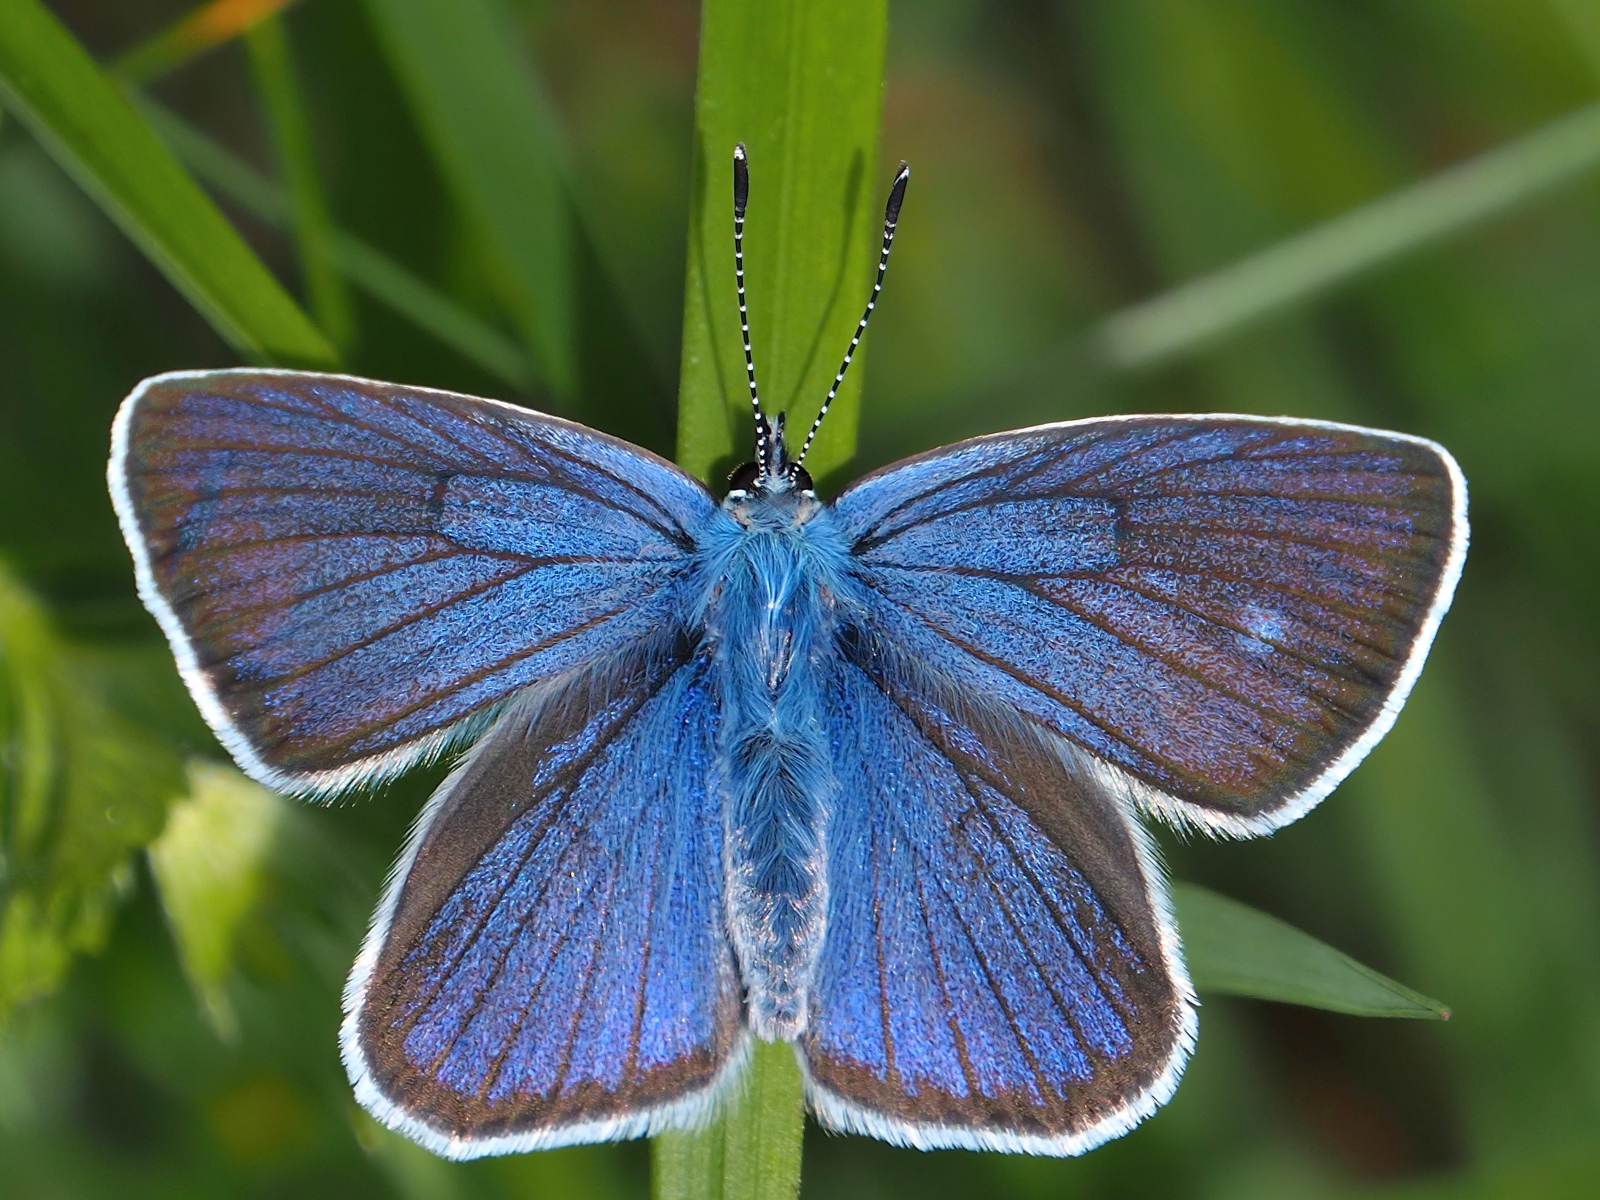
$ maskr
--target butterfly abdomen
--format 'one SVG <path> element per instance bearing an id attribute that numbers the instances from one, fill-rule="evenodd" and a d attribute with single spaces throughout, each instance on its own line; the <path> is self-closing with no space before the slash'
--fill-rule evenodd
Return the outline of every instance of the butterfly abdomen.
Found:
<path id="1" fill-rule="evenodd" d="M 743 979 L 750 1027 L 766 1039 L 794 1039 L 806 1024 L 808 996 L 823 938 L 826 903 L 825 846 L 833 783 L 821 707 L 834 654 L 838 618 L 834 569 L 845 553 L 827 520 L 798 520 L 791 512 L 742 511 L 702 548 L 707 590 L 703 623 L 713 651 L 720 705 L 719 772 L 723 796 L 728 920 Z M 757 499 L 746 506 L 778 503 Z"/>

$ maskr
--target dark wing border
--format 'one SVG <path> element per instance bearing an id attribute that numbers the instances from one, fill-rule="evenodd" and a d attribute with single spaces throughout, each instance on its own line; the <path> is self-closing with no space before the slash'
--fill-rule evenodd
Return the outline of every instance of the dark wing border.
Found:
<path id="1" fill-rule="evenodd" d="M 1426 449 L 1442 463 L 1451 487 L 1451 542 L 1429 610 L 1417 630 L 1408 655 L 1381 706 L 1362 732 L 1314 778 L 1270 807 L 1251 816 L 1233 815 L 1186 802 L 1064 740 L 1106 786 L 1143 812 L 1179 830 L 1198 829 L 1214 835 L 1248 838 L 1270 833 L 1305 816 L 1342 783 L 1392 727 L 1421 672 L 1440 625 L 1450 606 L 1464 566 L 1470 537 L 1467 483 L 1457 461 L 1443 445 L 1422 436 L 1334 421 L 1228 413 L 1165 413 L 1104 416 L 1049 423 L 972 438 L 903 459 L 875 470 L 850 484 L 838 501 L 864 483 L 910 465 L 946 455 L 953 450 L 1022 437 L 1117 424 L 1157 423 L 1175 421 L 1252 423 L 1269 427 L 1310 429 L 1387 438 Z"/>

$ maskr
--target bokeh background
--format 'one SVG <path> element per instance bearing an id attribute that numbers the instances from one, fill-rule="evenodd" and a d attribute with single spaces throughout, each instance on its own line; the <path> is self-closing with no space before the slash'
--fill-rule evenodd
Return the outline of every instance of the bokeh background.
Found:
<path id="1" fill-rule="evenodd" d="M 1350 420 L 1434 436 L 1458 455 L 1471 485 L 1474 542 L 1461 589 L 1421 683 L 1391 736 L 1325 805 L 1268 841 L 1219 845 L 1165 839 L 1174 872 L 1271 911 L 1453 1007 L 1449 1024 L 1368 1020 L 1234 999 L 1206 1003 L 1199 1050 L 1172 1105 L 1124 1140 L 1072 1162 L 909 1151 L 807 1131 L 804 1195 L 815 1197 L 1591 1197 L 1600 1183 L 1600 137 L 1561 121 L 1600 99 L 1600 16 L 1587 0 L 900 0 L 892 5 L 882 159 L 916 169 L 887 294 L 868 345 L 859 470 L 967 433 L 1103 412 L 1221 410 Z M 168 368 L 234 364 L 234 355 L 16 123 L 0 125 L 0 623 L 6 671 L 0 954 L 0 1194 L 10 1197 L 645 1197 L 649 1154 L 642 1143 L 450 1166 L 379 1130 L 354 1107 L 335 1050 L 339 989 L 387 865 L 437 771 L 327 810 L 288 806 L 238 783 L 176 681 L 165 646 L 139 604 L 102 479 L 111 414 L 135 381 Z M 683 290 L 698 13 L 693 0 L 518 0 L 513 26 L 566 142 L 584 212 L 583 384 L 563 410 L 670 454 Z M 361 0 L 303 0 L 285 18 L 333 220 L 499 331 L 514 333 L 475 229 L 453 203 Z M 266 177 L 277 169 L 247 55 L 232 42 L 152 80 L 149 94 Z M 371 376 L 546 403 L 355 290 L 345 336 L 350 369 Z M 50 7 L 107 63 L 184 15 L 187 0 L 51 0 Z M 101 774 L 44 817 L 30 816 L 18 764 L 27 742 Z M 245 205 L 224 206 L 279 277 L 303 289 L 293 245 Z M 234 884 L 220 910 L 184 916 L 184 885 L 209 869 Z M 1145 304 L 1198 279 L 1198 310 Z M 1500 174 L 1447 174 L 1489 153 Z M 1321 230 L 1317 262 L 1284 255 Z M 39 694 L 50 700 L 43 725 L 23 710 Z M 1413 207 L 1362 209 L 1397 194 Z"/>

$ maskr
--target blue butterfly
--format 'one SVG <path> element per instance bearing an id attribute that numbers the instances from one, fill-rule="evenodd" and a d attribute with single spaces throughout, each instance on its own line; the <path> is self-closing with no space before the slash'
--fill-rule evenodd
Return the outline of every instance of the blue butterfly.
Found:
<path id="1" fill-rule="evenodd" d="M 1391 725 L 1422 664 L 1462 568 L 1467 536 L 1464 480 L 1448 452 L 1424 439 L 1317 421 L 1231 416 L 1130 416 L 1068 422 L 972 439 L 876 471 L 823 502 L 798 457 L 760 407 L 743 319 L 757 451 L 721 501 L 670 462 L 583 426 L 495 401 L 333 375 L 257 370 L 170 373 L 141 383 L 118 413 L 108 476 L 141 589 L 203 714 L 245 772 L 275 789 L 320 796 L 388 777 L 453 745 L 476 741 L 428 804 L 392 876 L 347 987 L 341 1049 L 359 1100 L 384 1124 L 453 1159 L 633 1136 L 705 1122 L 736 1083 L 754 1038 L 793 1044 L 812 1111 L 824 1125 L 907 1145 L 1074 1155 L 1127 1130 L 1171 1096 L 1196 1034 L 1195 1001 L 1143 815 L 1236 837 L 1265 833 L 1301 816 L 1333 790 Z M 747 166 L 735 159 L 735 245 L 741 317 Z M 903 163 L 890 195 L 873 302 L 881 288 L 907 177 Z"/>

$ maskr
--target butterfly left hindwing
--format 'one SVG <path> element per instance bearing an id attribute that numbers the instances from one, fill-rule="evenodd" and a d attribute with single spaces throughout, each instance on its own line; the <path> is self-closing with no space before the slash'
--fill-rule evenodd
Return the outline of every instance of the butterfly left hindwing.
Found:
<path id="1" fill-rule="evenodd" d="M 347 989 L 343 1052 L 360 1100 L 382 1120 L 445 1156 L 460 1158 L 635 1136 L 691 1121 L 708 1111 L 720 1083 L 739 1067 L 746 1042 L 737 974 L 725 928 L 722 881 L 722 829 L 715 780 L 716 706 L 705 661 L 684 644 L 655 640 L 618 662 L 534 692 L 511 707 L 430 802 L 382 904 Z"/>

